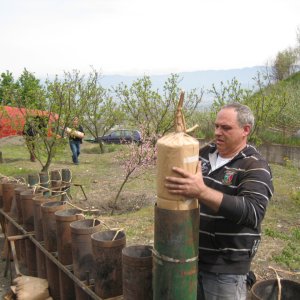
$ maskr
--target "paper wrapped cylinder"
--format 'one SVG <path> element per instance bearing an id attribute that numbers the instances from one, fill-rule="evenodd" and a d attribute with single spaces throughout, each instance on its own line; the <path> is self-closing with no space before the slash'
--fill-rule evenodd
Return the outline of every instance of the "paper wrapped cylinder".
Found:
<path id="1" fill-rule="evenodd" d="M 179 210 L 185 206 L 191 206 L 191 200 L 193 203 L 191 209 L 197 206 L 192 199 L 188 199 L 180 195 L 175 195 L 168 192 L 164 185 L 166 176 L 181 177 L 171 169 L 173 167 L 179 167 L 191 173 L 195 174 L 196 172 L 199 159 L 199 142 L 194 138 L 183 132 L 175 132 L 166 135 L 159 139 L 157 145 L 158 149 L 157 168 L 157 186 L 158 206 L 167 208 L 169 201 L 182 201 L 176 204 Z M 175 206 L 173 202 L 172 206 Z"/>
<path id="2" fill-rule="evenodd" d="M 82 139 L 84 137 L 84 133 L 70 128 L 68 127 L 65 128 L 66 133 L 70 136 L 75 137 Z"/>
<path id="3" fill-rule="evenodd" d="M 160 208 L 172 210 L 188 210 L 198 208 L 198 199 L 188 199 L 184 196 L 171 194 L 165 187 L 165 177 L 182 177 L 171 169 L 174 167 L 178 167 L 190 173 L 196 174 L 199 157 L 199 142 L 194 138 L 186 134 L 199 125 L 197 125 L 190 129 L 186 129 L 185 119 L 182 110 L 184 98 L 184 93 L 182 90 L 177 108 L 174 121 L 174 126 L 175 132 L 167 134 L 158 140 L 157 145 L 158 158 L 157 161 L 157 206 Z"/>

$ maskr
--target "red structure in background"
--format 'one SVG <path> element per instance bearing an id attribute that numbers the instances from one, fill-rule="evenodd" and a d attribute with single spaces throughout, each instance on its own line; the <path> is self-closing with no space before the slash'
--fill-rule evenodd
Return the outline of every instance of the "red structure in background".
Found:
<path id="1" fill-rule="evenodd" d="M 8 106 L 0 107 L 0 138 L 9 136 L 22 135 L 23 129 L 26 122 L 27 118 L 32 117 L 43 117 L 48 120 L 48 125 L 57 119 L 58 119 L 58 115 L 47 111 L 36 110 L 23 108 L 13 107 Z M 51 136 L 51 126 L 48 126 L 48 136 Z"/>

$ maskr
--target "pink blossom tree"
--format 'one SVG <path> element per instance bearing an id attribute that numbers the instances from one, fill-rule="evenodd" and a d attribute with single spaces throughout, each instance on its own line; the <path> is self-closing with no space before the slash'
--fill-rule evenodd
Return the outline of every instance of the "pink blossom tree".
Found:
<path id="1" fill-rule="evenodd" d="M 122 151 L 118 152 L 116 159 L 121 162 L 121 166 L 124 172 L 124 178 L 120 187 L 113 201 L 111 215 L 113 215 L 120 195 L 125 185 L 129 179 L 134 179 L 138 177 L 144 173 L 150 167 L 155 165 L 157 155 L 156 154 L 156 145 L 153 144 L 153 137 L 143 141 L 141 144 L 133 143 L 127 144 Z"/>

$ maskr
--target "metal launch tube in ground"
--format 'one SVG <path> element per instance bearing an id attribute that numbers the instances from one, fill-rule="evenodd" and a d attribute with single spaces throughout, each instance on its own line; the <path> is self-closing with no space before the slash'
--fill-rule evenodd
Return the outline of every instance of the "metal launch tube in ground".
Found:
<path id="1" fill-rule="evenodd" d="M 152 246 L 146 245 L 130 245 L 132 246 L 125 247 L 122 251 L 123 292 L 123 296 L 124 300 L 153 300 L 152 279 Z"/>
<path id="2" fill-rule="evenodd" d="M 84 215 L 83 215 L 81 210 L 73 208 L 69 209 L 61 210 L 55 212 L 57 235 L 57 244 L 58 260 L 64 265 L 72 265 L 73 261 L 72 258 L 72 247 L 71 232 L 70 223 L 75 221 L 84 219 Z M 59 270 L 59 280 L 60 296 L 61 300 L 73 300 L 76 298 L 75 293 L 75 289 L 74 282 L 61 270 Z"/>
<path id="3" fill-rule="evenodd" d="M 60 199 L 56 198 L 50 198 L 44 196 L 44 195 L 41 195 L 33 197 L 33 201 L 34 211 L 33 210 L 34 218 L 34 228 L 35 236 L 36 240 L 44 244 L 43 241 L 44 241 L 43 228 L 43 219 L 42 215 L 41 206 L 44 203 L 51 201 L 57 201 Z M 41 278 L 47 279 L 46 262 L 46 258 L 43 252 L 38 248 L 36 248 L 37 273 L 38 277 Z"/>
<path id="4" fill-rule="evenodd" d="M 154 243 L 153 256 L 153 300 L 163 300 L 197 300 L 197 284 L 198 262 L 199 218 L 199 208 L 188 210 L 172 210 L 162 209 L 156 206 L 155 211 Z"/>
<path id="5" fill-rule="evenodd" d="M 96 232 L 100 231 L 102 226 L 100 221 L 95 219 L 86 219 L 84 220 L 80 220 L 70 223 L 71 233 L 72 247 L 72 251 L 73 265 L 74 275 L 82 281 L 89 279 L 95 279 L 95 265 L 93 257 L 91 235 Z M 89 296 L 80 288 L 77 285 L 75 288 L 76 300 L 88 300 Z"/>
<path id="6" fill-rule="evenodd" d="M 41 208 L 43 220 L 43 234 L 46 251 L 47 250 L 52 253 L 57 251 L 56 223 L 55 212 L 61 210 L 68 208 L 66 202 L 62 201 L 51 201 L 42 204 Z M 60 300 L 59 277 L 59 270 L 57 266 L 48 258 L 46 258 L 46 267 L 47 279 L 49 284 L 49 288 L 50 294 L 54 299 Z"/>
<path id="7" fill-rule="evenodd" d="M 97 232 L 91 235 L 92 247 L 94 261 L 95 267 L 95 293 L 104 299 L 118 296 L 122 295 L 122 250 L 126 245 L 126 237 L 124 231 L 109 230 L 105 230 L 107 231 Z"/>
<path id="8" fill-rule="evenodd" d="M 181 92 L 179 101 L 174 120 L 174 126 L 175 132 L 168 133 L 159 139 L 157 143 L 157 202 L 155 209 L 154 241 L 153 258 L 153 300 L 197 300 L 198 252 L 199 230 L 199 208 L 197 199 L 188 199 L 184 195 L 171 193 L 165 186 L 166 180 L 166 176 L 171 177 L 182 177 L 178 173 L 174 171 L 173 167 L 177 167 L 192 174 L 196 174 L 199 157 L 199 142 L 194 138 L 188 135 L 183 114 L 182 112 L 184 96 L 184 92 Z"/>

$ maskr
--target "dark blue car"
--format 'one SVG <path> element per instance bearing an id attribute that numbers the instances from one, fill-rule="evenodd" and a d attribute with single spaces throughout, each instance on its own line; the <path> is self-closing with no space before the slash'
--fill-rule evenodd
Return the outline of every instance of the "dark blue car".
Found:
<path id="1" fill-rule="evenodd" d="M 122 129 L 120 130 L 115 130 L 110 133 L 110 134 L 99 137 L 96 140 L 95 138 L 95 142 L 99 142 L 99 140 L 100 140 L 105 143 L 111 143 L 118 144 L 135 142 L 136 143 L 141 143 L 142 141 L 141 133 L 137 130 L 132 130 Z"/>

